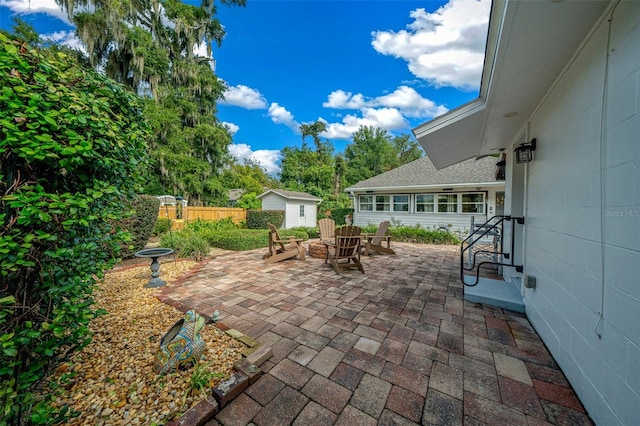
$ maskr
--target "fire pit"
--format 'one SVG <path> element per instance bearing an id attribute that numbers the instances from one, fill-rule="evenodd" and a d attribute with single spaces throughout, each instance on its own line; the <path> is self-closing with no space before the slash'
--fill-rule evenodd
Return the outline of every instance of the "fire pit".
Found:
<path id="1" fill-rule="evenodd" d="M 149 288 L 154 287 L 158 287 L 166 285 L 165 281 L 159 278 L 160 274 L 159 275 L 160 264 L 157 259 L 161 257 L 172 254 L 175 250 L 168 248 L 151 248 L 138 251 L 134 255 L 141 258 L 151 258 L 152 262 L 150 266 L 151 272 L 151 277 L 148 283 L 143 287 Z"/>

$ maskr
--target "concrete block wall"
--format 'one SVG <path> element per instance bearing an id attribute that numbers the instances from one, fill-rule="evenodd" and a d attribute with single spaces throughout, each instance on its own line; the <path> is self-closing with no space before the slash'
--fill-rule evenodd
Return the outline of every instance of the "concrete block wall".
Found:
<path id="1" fill-rule="evenodd" d="M 617 424 L 632 425 L 640 421 L 640 226 L 640 53 L 640 2 L 620 2 L 612 12 L 610 34 L 608 20 L 604 18 L 530 121 L 530 137 L 538 140 L 534 162 L 527 164 L 527 227 L 525 273 L 537 276 L 537 288 L 524 290 L 527 315 L 568 377 L 596 424 L 609 425 Z"/>

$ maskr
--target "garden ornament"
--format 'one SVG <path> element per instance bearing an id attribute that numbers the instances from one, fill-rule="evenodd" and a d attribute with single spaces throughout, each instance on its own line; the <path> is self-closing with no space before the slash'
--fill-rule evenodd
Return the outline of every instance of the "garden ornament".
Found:
<path id="1" fill-rule="evenodd" d="M 205 348 L 205 343 L 200 333 L 205 323 L 204 319 L 194 311 L 190 310 L 185 314 L 184 318 L 177 321 L 167 333 L 161 338 L 159 350 L 156 356 L 155 365 L 155 369 L 159 374 L 163 374 L 171 372 L 188 363 L 194 363 L 198 361 Z"/>

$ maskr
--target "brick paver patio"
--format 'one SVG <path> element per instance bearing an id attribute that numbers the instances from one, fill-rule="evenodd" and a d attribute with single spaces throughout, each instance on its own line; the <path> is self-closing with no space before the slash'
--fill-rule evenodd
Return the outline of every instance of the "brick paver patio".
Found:
<path id="1" fill-rule="evenodd" d="M 241 252 L 216 257 L 203 266 L 197 273 L 178 284 L 162 288 L 160 298 L 171 303 L 209 315 L 218 309 L 222 323 L 272 347 L 273 356 L 260 367 L 266 373 L 220 412 L 208 425 L 381 425 L 481 425 L 583 425 L 592 423 L 564 376 L 524 315 L 463 301 L 463 289 L 459 279 L 458 247 L 394 243 L 397 256 L 377 255 L 364 258 L 365 275 L 355 270 L 338 275 L 321 259 L 310 257 L 304 262 L 294 259 L 267 266 L 261 259 L 264 250 Z"/>

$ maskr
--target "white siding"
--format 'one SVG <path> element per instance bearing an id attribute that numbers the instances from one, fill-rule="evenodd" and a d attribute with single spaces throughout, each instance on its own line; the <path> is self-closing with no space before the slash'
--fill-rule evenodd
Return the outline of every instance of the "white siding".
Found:
<path id="1" fill-rule="evenodd" d="M 270 193 L 262 197 L 262 210 L 283 210 L 285 214 L 284 222 L 282 228 L 287 229 L 297 227 L 312 227 L 316 226 L 317 209 L 317 205 L 315 201 L 287 199 L 277 194 Z M 300 205 L 304 205 L 305 214 L 304 217 L 300 217 Z"/>
<path id="2" fill-rule="evenodd" d="M 486 192 L 485 209 L 490 214 L 432 213 L 422 213 L 415 212 L 415 194 L 410 194 L 409 207 L 409 212 L 389 212 L 359 211 L 358 204 L 358 195 L 377 195 L 375 194 L 356 194 L 355 201 L 354 224 L 358 226 L 377 225 L 381 222 L 387 220 L 391 221 L 391 225 L 412 226 L 418 225 L 427 229 L 436 229 L 442 226 L 448 227 L 451 231 L 463 234 L 467 234 L 470 228 L 471 218 L 473 215 L 475 224 L 481 224 L 494 215 L 495 213 L 496 189 L 489 189 L 488 191 L 484 190 L 480 192 Z M 462 192 L 478 192 L 475 187 L 470 187 L 466 188 L 457 188 L 455 193 Z M 390 194 L 407 194 L 407 192 L 399 191 Z M 421 193 L 429 193 L 429 191 L 425 191 Z M 505 190 L 501 188 L 497 191 Z"/>
<path id="3" fill-rule="evenodd" d="M 640 2 L 621 2 L 613 15 L 608 63 L 607 54 L 608 23 L 605 19 L 532 119 L 530 125 L 530 137 L 537 137 L 538 145 L 534 161 L 527 165 L 527 224 L 525 247 L 525 273 L 537 276 L 537 289 L 525 291 L 525 303 L 528 316 L 568 378 L 593 419 L 601 425 L 636 425 L 640 419 L 640 116 Z"/>
<path id="4" fill-rule="evenodd" d="M 262 196 L 262 210 L 285 210 L 285 200 L 282 196 L 272 193 Z"/>

